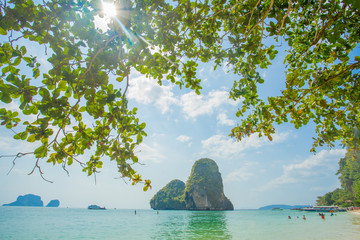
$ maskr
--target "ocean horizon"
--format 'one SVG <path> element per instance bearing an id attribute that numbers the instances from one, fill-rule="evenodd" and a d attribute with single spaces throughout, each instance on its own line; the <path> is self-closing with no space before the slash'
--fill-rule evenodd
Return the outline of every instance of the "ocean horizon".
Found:
<path id="1" fill-rule="evenodd" d="M 0 239 L 100 239 L 104 240 L 111 239 L 227 239 L 256 240 L 265 239 L 269 240 L 276 239 L 335 239 L 344 239 L 351 240 L 360 239 L 360 216 L 345 212 L 331 216 L 326 212 L 324 221 L 317 213 L 303 212 L 295 210 L 284 210 L 280 211 L 266 210 L 205 211 L 189 211 L 165 210 L 157 211 L 144 209 L 130 209 L 89 210 L 82 208 L 52 208 L 30 207 L 2 207 L 0 209 Z M 302 219 L 304 214 L 307 220 Z"/>

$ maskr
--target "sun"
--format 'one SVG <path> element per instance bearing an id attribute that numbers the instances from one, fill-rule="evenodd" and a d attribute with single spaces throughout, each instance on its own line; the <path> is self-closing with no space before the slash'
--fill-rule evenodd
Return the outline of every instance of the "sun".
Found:
<path id="1" fill-rule="evenodd" d="M 115 4 L 113 2 L 109 3 L 111 2 L 103 2 L 102 5 L 104 15 L 109 18 L 115 17 L 117 14 L 117 12 Z"/>

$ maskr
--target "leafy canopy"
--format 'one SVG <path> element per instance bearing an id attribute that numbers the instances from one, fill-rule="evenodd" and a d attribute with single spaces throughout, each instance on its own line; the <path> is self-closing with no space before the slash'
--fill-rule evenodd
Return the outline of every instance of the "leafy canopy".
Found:
<path id="1" fill-rule="evenodd" d="M 180 86 L 190 88 L 200 95 L 201 81 L 197 76 L 198 62 L 214 62 L 214 68 L 224 65 L 231 66 L 233 72 L 238 75 L 229 94 L 230 98 L 243 101 L 237 114 L 241 123 L 233 129 L 230 135 L 239 140 L 256 132 L 271 139 L 275 131 L 275 125 L 290 121 L 296 129 L 312 121 L 316 124 L 316 136 L 312 150 L 325 144 L 333 147 L 335 141 L 341 140 L 345 145 L 359 141 L 359 115 L 360 97 L 358 44 L 360 36 L 359 13 L 360 5 L 357 0 L 190 0 L 167 1 L 161 0 L 128 0 L 114 1 L 117 15 L 109 19 L 108 29 L 102 30 L 95 26 L 95 18 L 105 18 L 101 0 L 45 0 L 35 4 L 32 0 L 2 0 L 0 7 L 0 33 L 2 37 L 0 48 L 0 96 L 3 106 L 0 110 L 1 124 L 14 131 L 14 139 L 40 143 L 33 153 L 37 159 L 34 169 L 41 171 L 40 160 L 44 159 L 54 164 L 62 164 L 64 169 L 75 161 L 79 162 L 90 176 L 101 168 L 104 155 L 116 161 L 120 175 L 132 179 L 133 183 L 144 182 L 133 168 L 133 164 L 139 162 L 134 150 L 143 141 L 145 123 L 140 123 L 136 115 L 136 109 L 129 109 L 126 95 L 131 72 L 135 71 L 157 80 L 159 84 L 166 79 Z M 257 89 L 264 81 L 258 71 L 270 65 L 284 45 L 288 47 L 284 63 L 286 67 L 286 87 L 279 96 L 273 96 L 265 100 L 259 98 Z M 42 68 L 37 55 L 33 56 L 27 51 L 34 44 L 43 50 L 51 69 Z M 85 164 L 76 158 L 88 151 L 93 153 Z M 18 110 L 11 110 L 9 103 L 15 101 L 19 106 Z M 150 186 L 150 181 L 146 180 L 144 190 Z M 86 124 L 84 118 L 91 119 L 92 124 Z M 36 120 L 27 120 L 26 116 L 34 116 Z M 350 59 L 349 54 L 355 51 L 356 56 Z M 28 153 L 18 153 L 17 158 Z"/>
<path id="2" fill-rule="evenodd" d="M 359 77 L 360 59 L 358 48 L 360 36 L 360 3 L 355 0 L 301 0 L 297 1 L 287 0 L 205 1 L 180 1 L 168 15 L 166 37 L 170 40 L 166 48 L 171 52 L 183 53 L 187 58 L 194 59 L 195 67 L 197 61 L 215 61 L 215 67 L 225 64 L 230 65 L 234 73 L 239 75 L 239 79 L 235 80 L 229 96 L 235 100 L 242 99 L 242 106 L 236 114 L 242 122 L 232 130 L 231 135 L 239 140 L 256 132 L 272 140 L 271 136 L 275 131 L 275 125 L 290 121 L 297 129 L 311 121 L 315 123 L 317 136 L 314 140 L 312 151 L 325 144 L 332 147 L 335 141 L 339 140 L 346 144 L 359 139 L 360 119 L 359 111 L 360 91 Z M 269 67 L 282 46 L 288 46 L 284 63 L 286 67 L 286 87 L 279 96 L 272 96 L 265 100 L 259 98 L 257 89 L 264 81 L 258 70 Z M 180 30 L 176 32 L 171 31 L 174 25 L 178 25 Z M 349 54 L 355 51 L 356 56 L 350 59 Z"/>
<path id="3" fill-rule="evenodd" d="M 328 192 L 323 196 L 319 196 L 317 201 L 317 205 L 338 205 L 346 207 L 349 206 L 360 206 L 360 151 L 356 150 L 348 150 L 344 158 L 341 158 L 339 162 L 339 169 L 337 173 L 338 174 L 342 189 L 337 189 L 332 192 Z"/>

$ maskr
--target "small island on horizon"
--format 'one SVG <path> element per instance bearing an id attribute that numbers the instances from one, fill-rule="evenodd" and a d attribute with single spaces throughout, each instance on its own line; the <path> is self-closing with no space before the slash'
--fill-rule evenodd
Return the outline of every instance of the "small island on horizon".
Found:
<path id="1" fill-rule="evenodd" d="M 7 204 L 3 204 L 2 206 L 20 206 L 39 207 L 44 207 L 44 204 L 40 196 L 32 194 L 28 194 L 21 196 L 23 195 L 18 196 L 17 200 L 11 203 Z M 60 201 L 58 200 L 52 200 L 45 206 L 48 207 L 59 207 L 60 205 Z"/>

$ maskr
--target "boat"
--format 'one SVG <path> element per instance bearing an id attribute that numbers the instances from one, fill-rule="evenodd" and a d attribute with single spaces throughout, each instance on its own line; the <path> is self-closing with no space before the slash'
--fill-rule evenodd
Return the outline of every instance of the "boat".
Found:
<path id="1" fill-rule="evenodd" d="M 283 210 L 283 209 L 279 207 L 276 207 L 272 208 L 272 210 Z"/>
<path id="2" fill-rule="evenodd" d="M 87 209 L 92 210 L 106 210 L 106 208 L 105 207 L 101 207 L 97 205 L 91 205 L 87 207 L 89 208 Z"/>
<path id="3" fill-rule="evenodd" d="M 313 206 L 311 207 L 305 207 L 300 210 L 304 211 L 319 212 L 345 212 L 346 210 L 347 209 L 336 207 L 338 206 Z"/>

